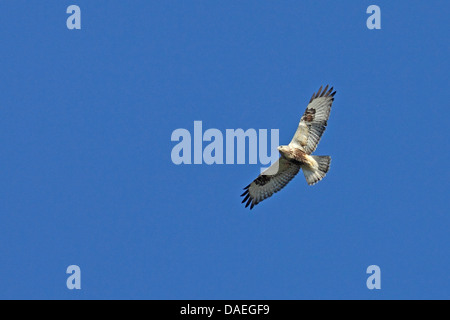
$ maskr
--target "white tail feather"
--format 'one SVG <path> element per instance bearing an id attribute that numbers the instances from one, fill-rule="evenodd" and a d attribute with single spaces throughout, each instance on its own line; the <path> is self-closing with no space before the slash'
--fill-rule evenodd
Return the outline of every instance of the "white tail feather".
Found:
<path id="1" fill-rule="evenodd" d="M 305 166 L 307 165 L 302 166 L 303 172 L 307 182 L 309 185 L 313 185 L 324 178 L 329 169 L 331 161 L 331 157 L 329 156 L 311 156 L 317 163 L 317 167 L 318 168 L 314 169 L 309 166 Z"/>

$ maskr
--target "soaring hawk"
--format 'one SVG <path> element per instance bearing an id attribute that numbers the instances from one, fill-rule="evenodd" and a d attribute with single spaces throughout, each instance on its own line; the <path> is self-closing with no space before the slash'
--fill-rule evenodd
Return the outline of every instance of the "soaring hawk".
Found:
<path id="1" fill-rule="evenodd" d="M 246 207 L 250 206 L 250 210 L 256 205 L 280 190 L 290 182 L 302 168 L 308 185 L 313 185 L 324 178 L 329 169 L 331 158 L 330 156 L 319 156 L 311 155 L 315 150 L 325 130 L 336 91 L 333 92 L 333 86 L 328 91 L 328 85 L 322 90 L 322 85 L 318 92 L 313 95 L 303 115 L 300 120 L 298 127 L 292 140 L 289 145 L 279 146 L 278 150 L 281 156 L 275 163 L 261 174 L 250 184 L 244 188 L 245 192 L 241 196 L 245 197 L 241 203 L 246 203 Z"/>

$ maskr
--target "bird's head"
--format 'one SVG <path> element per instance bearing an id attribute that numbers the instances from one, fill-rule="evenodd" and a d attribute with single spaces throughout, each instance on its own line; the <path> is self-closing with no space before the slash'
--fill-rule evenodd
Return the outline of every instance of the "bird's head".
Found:
<path id="1" fill-rule="evenodd" d="M 281 154 L 289 152 L 290 149 L 289 146 L 278 146 L 277 148 L 278 150 Z"/>

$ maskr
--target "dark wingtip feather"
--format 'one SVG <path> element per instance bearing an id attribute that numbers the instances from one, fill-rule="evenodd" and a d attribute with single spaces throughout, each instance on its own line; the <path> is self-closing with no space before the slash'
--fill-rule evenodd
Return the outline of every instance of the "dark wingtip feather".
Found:
<path id="1" fill-rule="evenodd" d="M 331 87 L 327 93 L 327 95 L 330 95 L 332 93 L 333 89 L 333 87 Z"/>
<path id="2" fill-rule="evenodd" d="M 315 99 L 319 97 L 329 97 L 327 96 L 333 97 L 336 93 L 336 91 L 333 92 L 333 87 L 330 87 L 330 89 L 328 84 L 327 84 L 324 89 L 322 85 L 317 92 L 313 94 L 309 102 L 310 103 Z"/>
<path id="3" fill-rule="evenodd" d="M 329 85 L 326 85 L 326 86 L 322 92 L 321 97 L 325 96 L 327 92 Z"/>
<path id="4" fill-rule="evenodd" d="M 322 87 L 323 86 L 321 86 L 315 96 L 315 98 L 319 97 L 321 93 Z"/>

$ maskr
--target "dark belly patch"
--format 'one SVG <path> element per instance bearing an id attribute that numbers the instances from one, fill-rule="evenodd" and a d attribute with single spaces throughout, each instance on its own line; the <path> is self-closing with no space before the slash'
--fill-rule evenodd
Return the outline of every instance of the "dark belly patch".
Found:
<path id="1" fill-rule="evenodd" d="M 293 156 L 295 160 L 301 164 L 305 163 L 309 163 L 308 162 L 306 159 L 306 153 L 301 150 L 297 149 L 293 149 L 295 150 L 292 150 Z"/>

